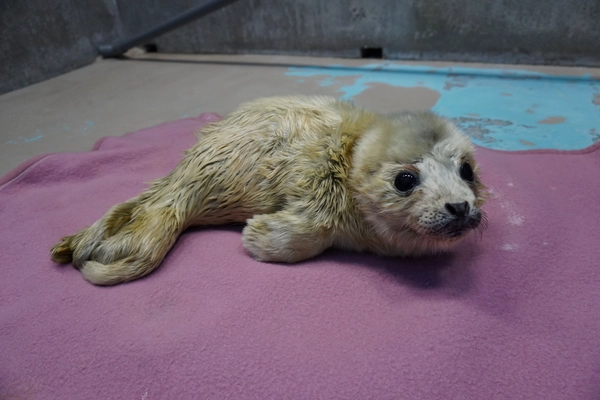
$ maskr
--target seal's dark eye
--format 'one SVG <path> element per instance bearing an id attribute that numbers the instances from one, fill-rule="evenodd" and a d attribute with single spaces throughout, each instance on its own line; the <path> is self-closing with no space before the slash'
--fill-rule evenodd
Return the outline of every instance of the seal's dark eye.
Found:
<path id="1" fill-rule="evenodd" d="M 394 181 L 394 185 L 397 190 L 401 192 L 408 192 L 414 188 L 418 183 L 418 178 L 411 172 L 403 171 L 396 176 Z"/>
<path id="2" fill-rule="evenodd" d="M 471 166 L 468 162 L 464 162 L 461 166 L 460 171 L 460 177 L 464 180 L 469 182 L 473 182 L 474 178 L 474 174 Z"/>

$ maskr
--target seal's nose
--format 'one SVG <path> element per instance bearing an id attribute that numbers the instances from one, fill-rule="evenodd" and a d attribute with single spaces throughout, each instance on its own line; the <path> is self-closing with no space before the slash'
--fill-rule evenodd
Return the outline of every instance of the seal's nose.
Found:
<path id="1" fill-rule="evenodd" d="M 467 216 L 470 210 L 469 203 L 466 201 L 458 203 L 446 203 L 445 206 L 446 210 L 451 214 L 459 218 Z"/>

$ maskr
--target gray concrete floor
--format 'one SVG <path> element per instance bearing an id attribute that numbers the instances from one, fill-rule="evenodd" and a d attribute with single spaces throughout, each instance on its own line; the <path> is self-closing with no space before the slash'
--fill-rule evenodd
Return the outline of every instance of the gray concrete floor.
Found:
<path id="1" fill-rule="evenodd" d="M 320 85 L 315 77 L 302 80 L 284 75 L 289 67 L 300 65 L 324 66 L 333 64 L 357 66 L 373 63 L 374 60 L 351 60 L 272 56 L 206 56 L 146 54 L 131 52 L 126 60 L 100 60 L 89 66 L 38 84 L 0 96 L 0 175 L 5 174 L 25 160 L 42 153 L 80 151 L 89 150 L 100 137 L 119 135 L 168 121 L 207 112 L 227 113 L 242 102 L 261 96 L 298 94 L 324 94 L 336 96 L 343 80 L 329 86 Z M 436 100 L 429 91 L 408 88 L 399 95 L 397 89 L 393 91 L 383 85 L 368 89 L 355 99 L 356 103 L 377 110 L 420 109 L 432 107 Z M 518 66 L 517 68 L 563 75 L 600 75 L 599 69 Z M 452 63 L 427 63 L 432 66 L 448 66 Z M 471 64 L 483 69 L 499 66 Z M 397 64 L 421 65 L 425 63 L 398 62 Z"/>

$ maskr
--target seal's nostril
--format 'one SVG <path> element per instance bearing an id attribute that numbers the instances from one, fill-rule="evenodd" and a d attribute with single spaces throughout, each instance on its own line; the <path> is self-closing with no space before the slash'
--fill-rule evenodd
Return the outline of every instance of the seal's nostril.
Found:
<path id="1" fill-rule="evenodd" d="M 457 203 L 446 203 L 445 206 L 446 209 L 449 213 L 458 217 L 463 217 L 467 215 L 468 215 L 470 209 L 469 204 L 467 201 L 463 201 L 465 202 Z"/>

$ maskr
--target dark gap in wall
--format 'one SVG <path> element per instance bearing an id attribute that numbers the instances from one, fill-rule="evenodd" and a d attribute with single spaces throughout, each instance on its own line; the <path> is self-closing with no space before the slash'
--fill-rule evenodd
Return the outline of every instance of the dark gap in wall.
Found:
<path id="1" fill-rule="evenodd" d="M 157 45 L 154 43 L 148 43 L 143 45 L 144 50 L 148 53 L 156 53 L 158 52 Z"/>
<path id="2" fill-rule="evenodd" d="M 383 57 L 383 51 L 381 47 L 362 47 L 361 50 L 361 58 L 374 59 L 382 59 Z"/>

